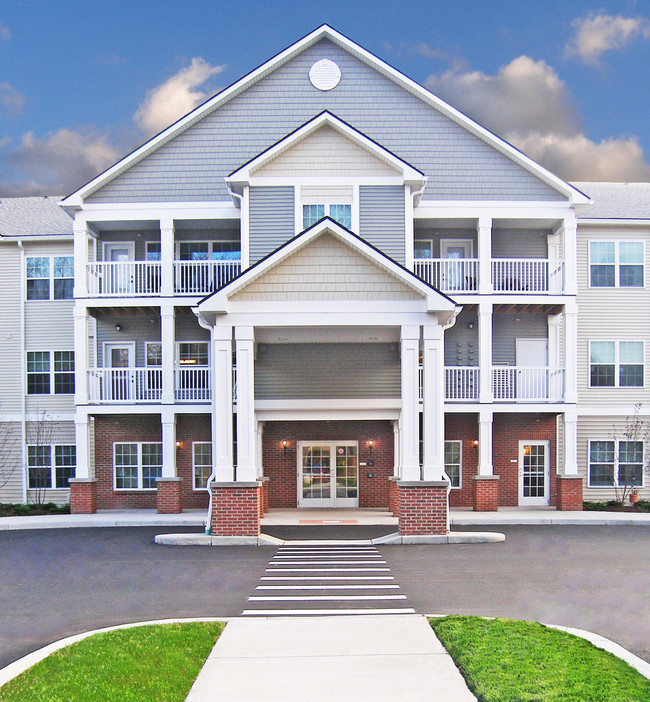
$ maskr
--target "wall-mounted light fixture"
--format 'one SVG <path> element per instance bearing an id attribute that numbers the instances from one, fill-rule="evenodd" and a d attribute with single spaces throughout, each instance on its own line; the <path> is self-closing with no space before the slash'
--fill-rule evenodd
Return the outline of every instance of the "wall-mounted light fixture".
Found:
<path id="1" fill-rule="evenodd" d="M 368 443 L 369 455 L 372 456 L 374 442 L 373 440 L 369 440 Z"/>
<path id="2" fill-rule="evenodd" d="M 182 446 L 182 442 L 179 440 L 178 440 L 175 442 L 176 448 L 181 448 Z"/>
<path id="3" fill-rule="evenodd" d="M 285 455 L 286 457 L 287 452 L 288 442 L 286 439 L 281 441 L 283 449 L 284 456 Z"/>
<path id="4" fill-rule="evenodd" d="M 477 439 L 473 440 L 473 444 L 474 448 L 478 449 L 479 445 L 479 441 L 480 440 Z"/>
<path id="5" fill-rule="evenodd" d="M 474 327 L 474 323 L 473 321 L 469 321 L 467 325 L 468 329 L 473 329 Z"/>
<path id="6" fill-rule="evenodd" d="M 120 323 L 119 322 L 115 324 L 115 329 L 118 333 L 119 332 L 122 330 L 122 327 Z"/>

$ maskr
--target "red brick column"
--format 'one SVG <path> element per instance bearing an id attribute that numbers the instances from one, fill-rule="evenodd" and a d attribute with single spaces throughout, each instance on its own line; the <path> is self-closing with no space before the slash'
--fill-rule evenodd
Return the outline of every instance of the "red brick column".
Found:
<path id="1" fill-rule="evenodd" d="M 269 511 L 269 494 L 268 483 L 271 478 L 265 477 L 257 478 L 261 484 L 260 493 L 260 517 L 263 517 L 265 513 Z"/>
<path id="2" fill-rule="evenodd" d="M 398 516 L 398 491 L 397 482 L 400 478 L 394 477 L 389 477 L 389 510 L 395 517 Z"/>
<path id="3" fill-rule="evenodd" d="M 212 534 L 216 536 L 258 536 L 260 532 L 260 497 L 261 487 L 259 482 L 223 482 L 212 484 L 212 503 L 211 526 Z"/>
<path id="4" fill-rule="evenodd" d="M 97 510 L 97 480 L 93 479 L 79 478 L 74 479 L 70 479 L 70 510 L 71 514 L 94 514 Z"/>
<path id="5" fill-rule="evenodd" d="M 157 512 L 160 514 L 178 514 L 182 512 L 182 478 L 177 477 L 175 478 L 160 478 L 156 480 L 157 490 L 156 498 Z"/>
<path id="6" fill-rule="evenodd" d="M 577 476 L 570 476 L 558 475 L 556 483 L 557 488 L 556 503 L 556 509 L 560 511 L 582 511 L 583 507 L 583 482 L 581 477 Z"/>
<path id="7" fill-rule="evenodd" d="M 419 535 L 448 534 L 448 481 L 399 481 L 396 483 L 397 489 L 397 495 L 399 531 L 401 535 Z"/>
<path id="8" fill-rule="evenodd" d="M 486 475 L 484 476 L 478 475 L 473 478 L 474 483 L 473 506 L 473 510 L 478 512 L 487 511 L 498 511 L 499 484 L 499 476 L 494 476 Z"/>

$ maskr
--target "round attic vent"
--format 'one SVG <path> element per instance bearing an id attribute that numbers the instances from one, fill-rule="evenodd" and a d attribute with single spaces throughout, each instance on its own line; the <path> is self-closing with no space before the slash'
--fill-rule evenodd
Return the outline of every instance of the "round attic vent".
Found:
<path id="1" fill-rule="evenodd" d="M 311 68 L 309 74 L 309 78 L 313 86 L 322 91 L 327 91 L 336 87 L 339 83 L 341 76 L 341 71 L 337 64 L 332 61 L 327 59 L 323 59 L 316 62 Z"/>

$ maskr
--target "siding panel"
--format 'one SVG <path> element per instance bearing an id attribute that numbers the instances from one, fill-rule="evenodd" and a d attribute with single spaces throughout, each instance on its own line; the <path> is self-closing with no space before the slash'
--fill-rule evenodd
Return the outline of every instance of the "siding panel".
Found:
<path id="1" fill-rule="evenodd" d="M 250 261 L 251 265 L 276 249 L 294 236 L 295 230 L 294 187 L 251 187 L 250 192 L 250 216 L 249 227 L 250 249 Z"/>
<path id="2" fill-rule="evenodd" d="M 405 195 L 403 187 L 397 186 L 360 186 L 360 234 L 364 239 L 397 262 L 404 265 L 405 261 Z"/>

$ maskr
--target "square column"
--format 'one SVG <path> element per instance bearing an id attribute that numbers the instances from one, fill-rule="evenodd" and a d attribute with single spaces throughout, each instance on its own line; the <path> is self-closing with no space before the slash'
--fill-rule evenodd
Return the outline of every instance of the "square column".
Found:
<path id="1" fill-rule="evenodd" d="M 479 305 L 479 314 L 478 318 L 479 326 L 479 403 L 491 403 L 493 400 L 492 385 L 492 355 L 493 333 L 493 316 L 492 318 L 493 307 L 492 303 L 482 302 Z"/>
<path id="2" fill-rule="evenodd" d="M 251 482 L 220 482 L 212 483 L 211 487 L 212 493 L 211 533 L 216 536 L 258 536 L 260 531 L 261 493 L 261 483 L 257 481 Z"/>
<path id="3" fill-rule="evenodd" d="M 161 296 L 166 297 L 172 297 L 174 294 L 174 221 L 171 219 L 160 219 L 160 226 L 161 252 Z"/>
<path id="4" fill-rule="evenodd" d="M 173 404 L 175 400 L 175 369 L 174 365 L 175 357 L 175 310 L 173 305 L 169 304 L 163 304 L 160 312 L 161 320 L 161 351 L 162 395 L 161 399 L 163 404 Z"/>
<path id="5" fill-rule="evenodd" d="M 161 417 L 162 431 L 162 453 L 163 455 L 162 478 L 175 478 L 177 474 L 176 469 L 176 417 L 173 411 L 164 411 Z"/>
<path id="6" fill-rule="evenodd" d="M 249 326 L 235 327 L 237 394 L 237 456 L 236 481 L 250 482 L 257 479 L 259 471 L 256 464 L 256 455 L 257 441 L 254 410 L 254 328 Z"/>
<path id="7" fill-rule="evenodd" d="M 419 348 L 420 330 L 419 326 L 401 326 L 401 396 L 402 400 L 400 450 L 400 476 L 402 480 L 420 480 L 419 447 Z"/>
<path id="8" fill-rule="evenodd" d="M 213 364 L 214 371 L 213 378 L 214 382 L 212 406 L 212 440 L 213 472 L 216 480 L 220 482 L 231 482 L 234 478 L 233 451 L 233 398 L 232 375 L 232 327 L 217 327 L 212 328 Z"/>
<path id="9" fill-rule="evenodd" d="M 564 293 L 568 295 L 577 295 L 577 221 L 575 217 L 565 218 L 563 222 L 563 231 L 564 273 Z"/>
<path id="10" fill-rule="evenodd" d="M 423 461 L 422 476 L 425 481 L 440 481 L 445 479 L 444 466 L 444 401 L 445 391 L 444 386 L 443 347 L 442 330 L 439 325 L 428 325 L 423 328 Z"/>
<path id="11" fill-rule="evenodd" d="M 479 269 L 479 294 L 484 295 L 491 294 L 492 290 L 491 272 L 492 242 L 492 218 L 480 217 L 478 221 L 477 231 L 478 245 Z"/>
<path id="12" fill-rule="evenodd" d="M 474 493 L 473 498 L 473 511 L 498 511 L 499 476 L 493 475 L 493 411 L 488 409 L 482 409 L 479 414 L 479 444 L 478 448 L 479 452 L 478 471 L 473 480 Z"/>
<path id="13" fill-rule="evenodd" d="M 565 403 L 577 403 L 577 383 L 578 361 L 577 353 L 578 339 L 577 329 L 578 325 L 578 305 L 574 303 L 565 304 L 564 316 L 565 381 L 564 398 Z"/>
<path id="14" fill-rule="evenodd" d="M 399 532 L 403 536 L 445 534 L 449 533 L 448 506 L 448 481 L 396 481 L 396 488 L 397 493 L 396 497 Z"/>
<path id="15" fill-rule="evenodd" d="M 89 363 L 88 340 L 89 328 L 88 311 L 84 303 L 76 301 L 73 312 L 74 338 L 75 370 L 75 405 L 88 405 L 88 369 Z"/>
<path id="16" fill-rule="evenodd" d="M 84 216 L 77 213 L 73 226 L 74 244 L 73 242 L 74 264 L 74 294 L 75 298 L 88 298 L 88 230 L 87 223 L 80 217 Z"/>

